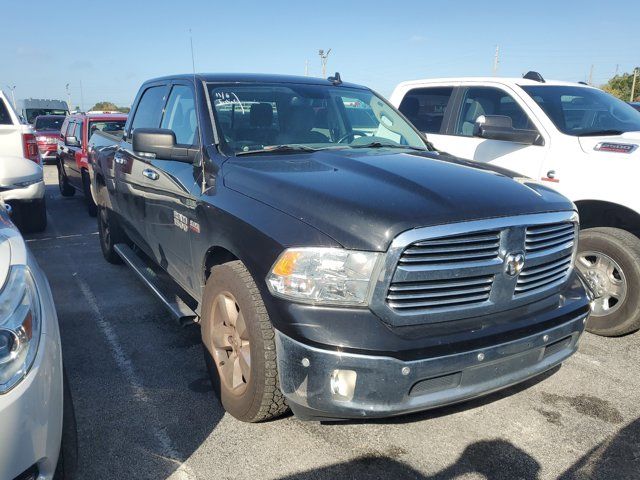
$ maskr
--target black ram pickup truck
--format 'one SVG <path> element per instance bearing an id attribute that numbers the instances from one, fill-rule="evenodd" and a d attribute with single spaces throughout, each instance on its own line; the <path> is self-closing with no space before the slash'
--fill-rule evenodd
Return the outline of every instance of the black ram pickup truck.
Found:
<path id="1" fill-rule="evenodd" d="M 458 159 L 434 150 L 422 135 L 384 99 L 368 88 L 342 82 L 339 75 L 328 79 L 248 74 L 200 74 L 164 77 L 146 82 L 138 92 L 121 140 L 98 132 L 91 137 L 89 148 L 92 189 L 97 205 L 101 247 L 108 262 L 127 262 L 182 322 L 200 322 L 207 367 L 224 408 L 239 420 L 254 422 L 279 416 L 289 408 L 302 419 L 339 419 L 396 415 L 463 401 L 512 385 L 554 368 L 575 351 L 589 311 L 589 298 L 574 268 L 578 219 L 574 205 L 554 190 L 499 168 Z"/>

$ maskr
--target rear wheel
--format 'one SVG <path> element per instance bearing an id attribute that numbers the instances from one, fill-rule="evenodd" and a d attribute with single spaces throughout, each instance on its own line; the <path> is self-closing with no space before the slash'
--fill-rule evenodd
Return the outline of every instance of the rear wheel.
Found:
<path id="1" fill-rule="evenodd" d="M 14 218 L 16 223 L 23 233 L 38 233 L 44 231 L 46 228 L 47 223 L 46 206 L 45 198 L 31 201 L 23 201 L 14 203 Z"/>
<path id="2" fill-rule="evenodd" d="M 599 227 L 581 231 L 576 266 L 584 276 L 595 296 L 592 312 L 587 325 L 587 330 L 598 335 L 609 336 L 620 336 L 640 329 L 640 297 L 636 293 L 640 287 L 640 239 L 627 231 L 608 227 Z"/>
<path id="3" fill-rule="evenodd" d="M 70 185 L 66 176 L 63 171 L 62 167 L 58 163 L 58 183 L 60 192 L 63 197 L 72 197 L 75 193 L 75 189 Z"/>
<path id="4" fill-rule="evenodd" d="M 104 257 L 109 263 L 116 264 L 121 264 L 122 260 L 115 250 L 114 248 L 117 243 L 121 243 L 125 241 L 125 236 L 117 220 L 111 211 L 104 207 L 98 207 L 98 230 L 101 248 Z"/>
<path id="5" fill-rule="evenodd" d="M 252 277 L 242 262 L 232 261 L 213 268 L 205 287 L 201 328 L 207 366 L 214 389 L 226 411 L 239 420 L 247 422 L 260 422 L 281 416 L 289 409 L 279 388 L 275 344 L 275 334 L 259 291 Z"/>
<path id="6" fill-rule="evenodd" d="M 91 185 L 90 180 L 89 174 L 87 172 L 83 172 L 82 178 L 83 180 L 83 186 L 85 201 L 87 208 L 88 214 L 92 217 L 96 217 L 98 209 L 96 204 L 93 199 L 90 186 Z"/>

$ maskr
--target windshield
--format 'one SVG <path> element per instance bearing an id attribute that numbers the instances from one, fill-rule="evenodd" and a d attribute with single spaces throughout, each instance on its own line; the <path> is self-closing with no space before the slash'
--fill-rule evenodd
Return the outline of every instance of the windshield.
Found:
<path id="1" fill-rule="evenodd" d="M 640 131 L 640 113 L 624 102 L 598 89 L 574 86 L 522 86 L 523 90 L 530 95 L 551 119 L 557 128 L 563 133 L 575 136 L 598 135 L 613 135 L 631 131 Z"/>
<path id="2" fill-rule="evenodd" d="M 56 117 L 36 117 L 34 128 L 37 130 L 51 130 L 60 131 L 65 118 L 64 116 L 60 116 Z"/>
<path id="3" fill-rule="evenodd" d="M 57 109 L 35 108 L 25 109 L 26 119 L 28 122 L 32 124 L 36 118 L 36 117 L 40 116 L 49 115 L 66 115 L 68 111 L 61 109 Z"/>
<path id="4" fill-rule="evenodd" d="M 226 145 L 235 153 L 253 152 L 273 149 L 277 146 L 293 146 L 300 150 L 311 151 L 328 148 L 404 147 L 426 149 L 426 145 L 420 134 L 398 114 L 396 110 L 369 90 L 337 86 L 290 84 L 246 84 L 242 85 L 209 85 L 209 92 L 215 113 L 218 130 Z"/>

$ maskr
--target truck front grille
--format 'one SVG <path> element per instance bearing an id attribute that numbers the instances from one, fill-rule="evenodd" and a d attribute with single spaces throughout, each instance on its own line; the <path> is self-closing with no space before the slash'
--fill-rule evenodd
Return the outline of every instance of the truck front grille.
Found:
<path id="1" fill-rule="evenodd" d="M 478 261 L 499 257 L 500 230 L 484 232 L 472 233 L 416 242 L 411 245 L 403 252 L 399 262 L 408 265 L 435 265 L 439 264 Z"/>
<path id="2" fill-rule="evenodd" d="M 437 280 L 409 283 L 392 283 L 389 288 L 387 299 L 389 306 L 395 309 L 409 311 L 413 309 L 425 309 L 454 308 L 458 306 L 483 303 L 489 299 L 493 279 L 491 275 L 477 277 L 457 278 L 441 281 Z"/>
<path id="3" fill-rule="evenodd" d="M 572 269 L 578 222 L 574 211 L 491 219 L 416 229 L 403 233 L 393 241 L 385 260 L 385 268 L 376 285 L 370 307 L 391 325 L 406 325 L 424 323 L 434 323 L 483 315 L 506 310 L 529 303 L 550 295 L 566 281 Z M 514 273 L 513 259 L 521 258 L 524 253 L 524 265 L 521 271 Z"/>

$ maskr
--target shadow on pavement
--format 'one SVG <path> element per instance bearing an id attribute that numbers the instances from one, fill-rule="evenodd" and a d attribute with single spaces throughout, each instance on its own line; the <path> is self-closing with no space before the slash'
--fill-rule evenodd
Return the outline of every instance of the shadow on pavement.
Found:
<path id="1" fill-rule="evenodd" d="M 640 417 L 622 429 L 614 436 L 604 441 L 590 451 L 558 478 L 560 480 L 593 480 L 626 479 L 640 479 Z"/>
<path id="2" fill-rule="evenodd" d="M 463 475 L 477 473 L 489 480 L 510 479 L 537 479 L 541 468 L 540 464 L 532 457 L 522 450 L 503 440 L 478 441 L 467 447 L 454 464 L 432 475 L 425 475 L 400 461 L 387 457 L 368 456 L 351 461 L 284 477 L 280 480 L 353 478 L 364 479 L 379 479 L 383 478 L 396 479 L 445 480 L 458 478 Z"/>

